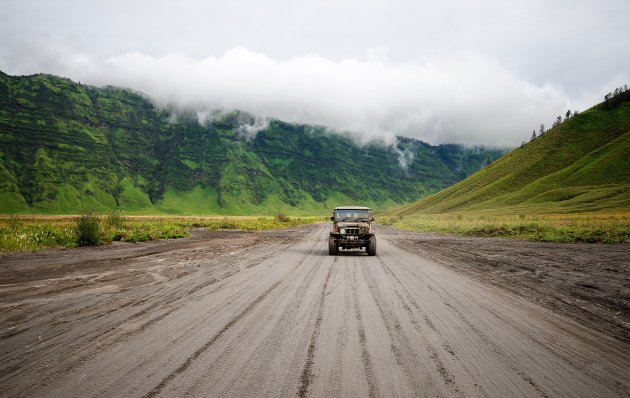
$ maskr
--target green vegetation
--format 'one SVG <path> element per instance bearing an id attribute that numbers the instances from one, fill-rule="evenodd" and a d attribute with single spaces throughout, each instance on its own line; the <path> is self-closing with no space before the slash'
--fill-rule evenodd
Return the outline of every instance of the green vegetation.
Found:
<path id="1" fill-rule="evenodd" d="M 567 213 L 625 209 L 630 209 L 630 118 L 630 102 L 624 102 L 612 110 L 593 108 L 578 115 L 554 128 L 527 144 L 510 152 L 492 164 L 460 182 L 436 194 L 396 210 L 394 214 L 407 215 L 419 213 L 426 214 L 497 209 L 517 214 L 523 212 L 554 213 Z"/>
<path id="2" fill-rule="evenodd" d="M 294 216 L 310 214 L 324 215 L 341 203 L 358 203 L 381 209 L 403 204 L 451 185 L 499 157 L 503 150 L 446 145 L 433 146 L 417 140 L 399 138 L 395 145 L 379 142 L 360 144 L 348 134 L 331 132 L 324 128 L 271 121 L 268 127 L 253 136 L 241 134 L 242 126 L 255 122 L 251 116 L 238 112 L 227 114 L 206 125 L 200 125 L 195 114 L 156 108 L 147 98 L 133 91 L 109 87 L 99 88 L 78 84 L 66 79 L 45 75 L 15 77 L 0 73 L 0 214 L 74 214 L 86 211 L 105 212 L 110 209 L 122 210 L 129 214 L 208 215 L 272 215 L 280 212 Z M 400 167 L 400 159 L 406 160 L 406 168 Z"/>
<path id="3" fill-rule="evenodd" d="M 507 214 L 499 215 L 488 212 L 468 212 L 453 214 L 419 214 L 408 216 L 385 216 L 379 219 L 383 225 L 394 225 L 401 228 L 418 231 L 488 237 L 522 238 L 536 241 L 561 242 L 621 243 L 630 239 L 630 212 L 605 213 L 557 214 L 525 214 L 511 215 Z"/>
<path id="4" fill-rule="evenodd" d="M 2 219 L 4 222 L 0 224 L 0 252 L 13 251 L 34 251 L 38 249 L 49 247 L 71 247 L 77 245 L 75 229 L 68 221 L 62 223 L 54 222 L 50 222 L 53 220 L 41 220 L 41 222 L 35 223 L 14 215 L 9 218 Z"/>
<path id="5" fill-rule="evenodd" d="M 95 214 L 84 214 L 78 217 L 68 216 L 37 216 L 23 217 L 13 216 L 0 219 L 0 252 L 27 251 L 34 251 L 46 248 L 58 248 L 110 243 L 113 241 L 138 242 L 160 239 L 173 239 L 188 236 L 190 228 L 204 228 L 212 230 L 229 230 L 252 231 L 293 227 L 318 221 L 317 217 L 270 217 L 171 217 L 123 216 L 119 213 L 111 212 L 103 217 Z"/>
<path id="6" fill-rule="evenodd" d="M 76 219 L 76 224 L 74 230 L 76 238 L 76 244 L 79 246 L 95 246 L 100 244 L 101 238 L 100 223 L 97 215 L 90 213 L 85 213 Z"/>
<path id="7" fill-rule="evenodd" d="M 111 210 L 106 214 L 105 219 L 105 224 L 107 227 L 116 228 L 122 228 L 124 225 L 124 220 L 122 214 L 120 210 Z"/>
<path id="8" fill-rule="evenodd" d="M 435 194 L 408 205 L 382 213 L 386 223 L 416 230 L 489 236 L 522 237 L 535 240 L 554 241 L 620 242 L 630 239 L 630 224 L 627 217 L 630 212 L 630 113 L 630 98 L 611 105 L 601 104 L 570 118 L 528 143 L 510 152 L 490 165 L 460 182 Z"/>

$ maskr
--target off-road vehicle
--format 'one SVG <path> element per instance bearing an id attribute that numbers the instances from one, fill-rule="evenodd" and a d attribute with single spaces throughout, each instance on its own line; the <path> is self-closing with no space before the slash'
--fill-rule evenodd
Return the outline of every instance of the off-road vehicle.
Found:
<path id="1" fill-rule="evenodd" d="M 368 255 L 372 256 L 376 255 L 376 239 L 372 225 L 373 219 L 370 208 L 357 206 L 344 206 L 335 208 L 331 219 L 333 223 L 329 238 L 329 255 L 336 255 L 339 249 L 365 248 Z"/>

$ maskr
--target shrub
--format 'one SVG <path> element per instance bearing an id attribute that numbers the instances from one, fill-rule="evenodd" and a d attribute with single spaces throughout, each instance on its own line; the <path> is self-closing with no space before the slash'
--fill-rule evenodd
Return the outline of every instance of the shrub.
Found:
<path id="1" fill-rule="evenodd" d="M 98 216 L 92 213 L 84 213 L 76 220 L 75 233 L 76 242 L 78 246 L 95 246 L 100 244 L 100 221 Z"/>
<path id="2" fill-rule="evenodd" d="M 380 220 L 380 224 L 385 226 L 389 226 L 393 225 L 393 220 L 388 218 L 383 218 Z"/>
<path id="3" fill-rule="evenodd" d="M 8 228 L 12 231 L 16 231 L 22 227 L 23 225 L 22 219 L 20 217 L 16 215 L 12 215 L 9 220 L 8 223 Z"/>
<path id="4" fill-rule="evenodd" d="M 279 213 L 275 215 L 275 220 L 279 222 L 286 223 L 290 221 L 290 218 L 282 213 Z"/>
<path id="5" fill-rule="evenodd" d="M 123 224 L 124 220 L 122 216 L 122 214 L 120 210 L 110 210 L 107 214 L 105 221 L 105 223 L 108 227 L 119 228 L 123 228 Z"/>

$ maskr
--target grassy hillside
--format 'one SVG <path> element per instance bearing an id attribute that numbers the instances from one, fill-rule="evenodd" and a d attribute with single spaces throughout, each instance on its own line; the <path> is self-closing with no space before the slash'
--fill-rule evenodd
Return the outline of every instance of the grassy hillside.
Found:
<path id="1" fill-rule="evenodd" d="M 570 242 L 577 241 L 614 243 L 627 241 L 630 237 L 630 94 L 626 92 L 624 97 L 597 106 L 569 119 L 530 142 L 508 153 L 495 162 L 460 182 L 435 194 L 405 206 L 383 213 L 380 219 L 383 223 L 420 231 L 486 236 L 527 238 L 532 240 Z"/>
<path id="2" fill-rule="evenodd" d="M 391 216 L 403 216 L 417 214 L 436 214 L 471 211 L 508 214 L 529 212 L 550 213 L 565 213 L 624 210 L 630 210 L 630 102 L 625 101 L 610 109 L 602 105 L 590 109 L 564 122 L 528 143 L 508 153 L 492 164 L 460 182 L 440 192 L 391 212 Z"/>
<path id="3" fill-rule="evenodd" d="M 45 75 L 15 77 L 0 73 L 0 213 L 72 214 L 85 210 L 121 209 L 130 214 L 273 214 L 281 211 L 290 214 L 322 214 L 338 204 L 359 203 L 382 209 L 406 203 L 455 183 L 500 156 L 505 151 L 456 145 L 432 146 L 421 141 L 401 138 L 394 145 L 377 142 L 359 144 L 348 135 L 329 131 L 325 128 L 271 121 L 268 127 L 253 136 L 242 133 L 244 125 L 253 124 L 252 116 L 237 112 L 225 115 L 209 123 L 200 124 L 194 113 L 173 112 L 157 107 L 143 95 L 129 90 L 109 87 L 100 88 L 78 84 L 68 79 Z"/>

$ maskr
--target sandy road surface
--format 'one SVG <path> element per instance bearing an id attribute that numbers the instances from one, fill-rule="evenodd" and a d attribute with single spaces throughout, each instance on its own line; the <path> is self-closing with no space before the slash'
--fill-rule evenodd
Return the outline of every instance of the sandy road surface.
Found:
<path id="1" fill-rule="evenodd" d="M 630 396 L 630 346 L 497 287 L 391 245 L 385 233 L 379 237 L 377 257 L 342 252 L 336 257 L 327 256 L 327 226 L 317 224 L 279 232 L 218 234 L 198 232 L 192 239 L 131 245 L 4 256 L 0 258 L 0 396 L 62 397 L 259 396 L 403 396 L 532 396 Z"/>

